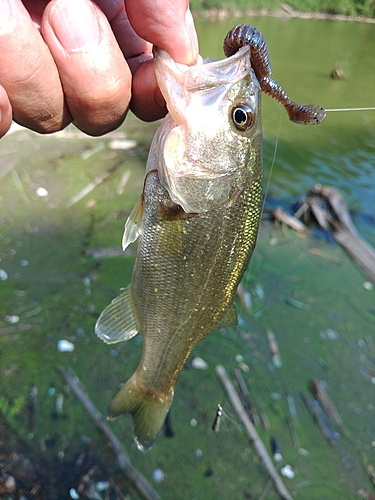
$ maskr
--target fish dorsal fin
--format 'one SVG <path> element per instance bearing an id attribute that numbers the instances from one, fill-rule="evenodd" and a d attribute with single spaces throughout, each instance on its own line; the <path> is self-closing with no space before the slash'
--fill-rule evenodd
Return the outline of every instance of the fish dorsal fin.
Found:
<path id="1" fill-rule="evenodd" d="M 237 326 L 238 322 L 237 314 L 234 302 L 228 309 L 224 316 L 223 317 L 218 324 L 216 328 L 222 328 L 232 326 Z"/>
<path id="2" fill-rule="evenodd" d="M 105 342 L 109 344 L 128 340 L 137 334 L 138 332 L 130 300 L 130 284 L 124 292 L 114 299 L 109 306 L 107 306 L 101 314 L 95 326 L 95 333 Z"/>
<path id="3" fill-rule="evenodd" d="M 142 227 L 143 207 L 143 195 L 141 195 L 131 212 L 126 222 L 122 242 L 122 246 L 124 251 L 130 244 L 136 241 L 141 232 Z"/>

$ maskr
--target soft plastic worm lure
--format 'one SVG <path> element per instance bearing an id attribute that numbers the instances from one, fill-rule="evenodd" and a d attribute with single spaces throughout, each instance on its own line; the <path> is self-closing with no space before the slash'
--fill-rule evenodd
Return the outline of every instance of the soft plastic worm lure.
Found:
<path id="1" fill-rule="evenodd" d="M 270 96 L 283 105 L 287 112 L 290 120 L 294 123 L 308 125 L 321 123 L 326 115 L 325 111 L 322 107 L 314 105 L 301 105 L 292 101 L 283 89 L 270 77 L 272 70 L 268 54 L 267 45 L 261 32 L 251 25 L 242 24 L 235 27 L 228 33 L 224 41 L 224 53 L 228 57 L 234 54 L 242 47 L 246 45 L 250 46 L 251 64 L 260 85 L 262 91 Z"/>

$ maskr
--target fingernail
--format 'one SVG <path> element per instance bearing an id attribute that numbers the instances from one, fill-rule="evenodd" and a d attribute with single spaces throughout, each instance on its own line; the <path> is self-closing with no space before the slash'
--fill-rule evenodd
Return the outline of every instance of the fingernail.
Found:
<path id="1" fill-rule="evenodd" d="M 12 11 L 11 6 L 11 1 L 13 0 L 3 0 L 1 1 L 0 2 L 0 26 L 2 27 L 7 25 L 7 24 L 10 20 Z"/>
<path id="2" fill-rule="evenodd" d="M 199 50 L 197 34 L 195 29 L 194 22 L 190 9 L 188 7 L 188 9 L 185 16 L 185 24 L 190 38 L 191 46 L 191 53 L 192 63 L 196 63 L 199 54 Z"/>
<path id="3" fill-rule="evenodd" d="M 52 7 L 49 16 L 49 23 L 62 46 L 67 50 L 73 51 L 80 50 L 97 45 L 100 39 L 100 31 L 95 8 L 91 2 L 87 0 L 60 0 Z"/>

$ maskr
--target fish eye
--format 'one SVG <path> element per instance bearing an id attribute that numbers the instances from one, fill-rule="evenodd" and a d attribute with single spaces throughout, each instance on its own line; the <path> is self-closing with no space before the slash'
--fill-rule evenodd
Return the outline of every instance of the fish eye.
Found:
<path id="1" fill-rule="evenodd" d="M 254 121 L 254 114 L 252 109 L 249 105 L 245 104 L 238 104 L 233 107 L 231 114 L 233 122 L 235 126 L 238 130 L 245 131 L 249 129 L 253 125 Z"/>

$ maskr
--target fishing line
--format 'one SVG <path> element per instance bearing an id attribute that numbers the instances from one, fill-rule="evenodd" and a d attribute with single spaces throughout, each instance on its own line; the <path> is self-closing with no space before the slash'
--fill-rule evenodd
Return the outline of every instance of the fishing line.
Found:
<path id="1" fill-rule="evenodd" d="M 375 110 L 375 107 L 359 107 L 357 108 L 337 108 L 325 109 L 326 112 L 337 112 L 354 111 L 364 111 Z"/>
<path id="2" fill-rule="evenodd" d="M 267 196 L 270 184 L 272 174 L 276 159 L 276 157 L 278 146 L 278 142 L 281 130 L 282 121 L 283 115 L 281 107 L 280 108 L 280 117 L 278 129 L 275 141 L 274 151 L 270 169 L 266 186 L 264 192 L 263 204 L 262 207 L 261 214 L 263 213 Z"/>

